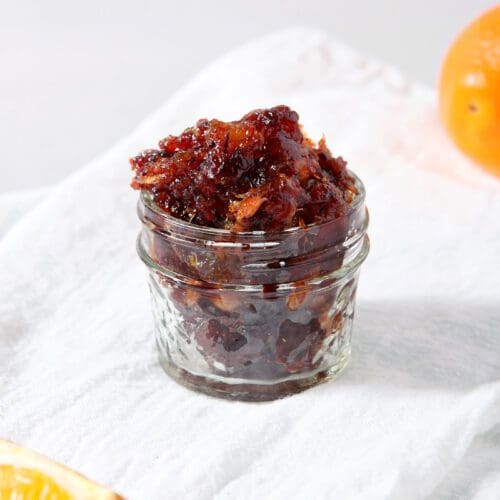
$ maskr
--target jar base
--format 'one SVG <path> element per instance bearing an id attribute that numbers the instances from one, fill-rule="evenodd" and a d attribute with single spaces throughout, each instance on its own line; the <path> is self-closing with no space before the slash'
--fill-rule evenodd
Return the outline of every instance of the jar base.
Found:
<path id="1" fill-rule="evenodd" d="M 211 396 L 230 400 L 252 402 L 260 402 L 271 401 L 284 398 L 303 391 L 318 384 L 333 380 L 339 376 L 349 363 L 351 351 L 350 345 L 346 345 L 338 354 L 336 363 L 331 367 L 308 374 L 304 376 L 274 383 L 259 383 L 255 381 L 245 383 L 240 380 L 234 383 L 225 382 L 218 378 L 211 378 L 194 374 L 174 364 L 169 357 L 160 351 L 159 356 L 159 362 L 163 369 L 174 381 L 191 390 Z"/>

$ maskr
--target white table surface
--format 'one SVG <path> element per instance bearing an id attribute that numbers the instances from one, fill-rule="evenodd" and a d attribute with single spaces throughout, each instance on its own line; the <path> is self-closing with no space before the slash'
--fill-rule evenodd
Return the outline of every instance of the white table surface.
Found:
<path id="1" fill-rule="evenodd" d="M 185 0 L 178 2 L 156 0 L 140 2 L 124 0 L 74 2 L 22 0 L 3 3 L 0 18 L 0 169 L 1 175 L 0 192 L 50 185 L 76 170 L 134 128 L 141 119 L 153 110 L 205 64 L 239 43 L 289 25 L 306 24 L 318 26 L 336 38 L 368 54 L 396 65 L 410 77 L 430 84 L 434 83 L 444 51 L 459 30 L 486 8 L 496 3 L 489 0 L 460 0 L 420 1 L 380 0 L 376 2 L 337 0 L 289 0 L 285 2 L 254 0 L 250 2 Z"/>

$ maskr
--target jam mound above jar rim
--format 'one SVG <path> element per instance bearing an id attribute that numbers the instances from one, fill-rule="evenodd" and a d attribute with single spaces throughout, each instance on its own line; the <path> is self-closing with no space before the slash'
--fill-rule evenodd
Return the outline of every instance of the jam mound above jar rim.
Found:
<path id="1" fill-rule="evenodd" d="M 140 191 L 140 198 L 143 204 L 156 215 L 162 218 L 169 226 L 181 229 L 184 234 L 188 234 L 192 231 L 208 235 L 217 236 L 225 236 L 231 241 L 237 241 L 240 237 L 244 239 L 251 238 L 260 239 L 265 236 L 276 237 L 306 230 L 324 227 L 340 219 L 345 218 L 356 211 L 360 204 L 364 204 L 366 193 L 364 185 L 360 178 L 350 170 L 348 170 L 349 175 L 353 178 L 357 192 L 349 206 L 349 210 L 346 215 L 303 226 L 296 226 L 276 231 L 233 231 L 229 229 L 204 226 L 192 223 L 171 215 L 155 202 L 153 195 L 149 191 L 143 190 Z M 368 214 L 366 214 L 366 221 L 365 226 L 368 226 Z"/>
<path id="2" fill-rule="evenodd" d="M 200 119 L 194 127 L 188 127 L 178 136 L 171 135 L 160 141 L 157 149 L 148 149 L 129 159 L 134 174 L 131 185 L 134 189 L 150 191 L 156 203 L 173 216 L 198 225 L 241 232 L 262 231 L 269 232 L 321 222 L 346 214 L 356 193 L 353 178 L 348 174 L 347 163 L 341 156 L 334 158 L 323 136 L 317 144 L 306 135 L 299 121 L 299 114 L 284 104 L 270 108 L 250 111 L 239 120 L 226 122 L 215 119 Z"/>

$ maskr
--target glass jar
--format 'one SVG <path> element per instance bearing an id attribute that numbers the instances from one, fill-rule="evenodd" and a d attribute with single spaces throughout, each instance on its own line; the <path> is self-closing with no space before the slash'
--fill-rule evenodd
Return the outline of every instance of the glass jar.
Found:
<path id="1" fill-rule="evenodd" d="M 190 388 L 210 395 L 240 400 L 261 401 L 284 397 L 333 378 L 343 370 L 349 360 L 351 347 L 351 333 L 359 269 L 369 250 L 369 241 L 366 234 L 368 215 L 365 206 L 365 192 L 361 181 L 354 175 L 358 192 L 351 205 L 348 214 L 325 223 L 270 233 L 259 231 L 240 233 L 195 225 L 172 217 L 155 204 L 149 192 L 141 192 L 137 211 L 143 224 L 138 240 L 138 252 L 148 269 L 156 338 L 161 365 L 174 380 Z"/>

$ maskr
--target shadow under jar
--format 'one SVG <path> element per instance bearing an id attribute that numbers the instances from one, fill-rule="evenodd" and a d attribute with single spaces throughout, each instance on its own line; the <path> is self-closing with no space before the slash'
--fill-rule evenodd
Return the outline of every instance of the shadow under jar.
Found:
<path id="1" fill-rule="evenodd" d="M 141 192 L 137 211 L 143 224 L 138 240 L 138 253 L 148 268 L 156 338 L 161 365 L 172 378 L 187 387 L 210 395 L 238 400 L 263 401 L 285 397 L 332 378 L 341 372 L 350 359 L 352 324 L 360 265 L 368 255 L 369 243 L 367 235 L 368 216 L 365 206 L 365 192 L 361 180 L 354 176 L 358 193 L 352 202 L 347 215 L 324 223 L 276 232 L 261 232 L 233 233 L 227 230 L 198 226 L 170 216 L 156 205 L 148 192 Z"/>

